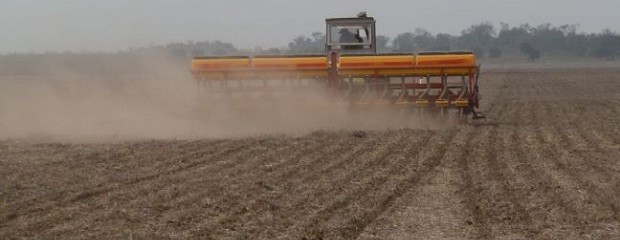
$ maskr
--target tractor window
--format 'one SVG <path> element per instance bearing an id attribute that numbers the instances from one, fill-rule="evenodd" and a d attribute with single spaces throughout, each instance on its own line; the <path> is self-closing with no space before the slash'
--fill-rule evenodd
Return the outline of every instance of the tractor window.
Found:
<path id="1" fill-rule="evenodd" d="M 369 36 L 371 35 L 370 31 L 370 27 L 366 26 L 361 26 L 357 25 L 355 26 L 331 26 L 330 33 L 331 37 L 330 42 L 333 44 L 353 44 L 351 45 L 360 44 L 368 44 L 370 41 Z"/>
<path id="2" fill-rule="evenodd" d="M 360 38 L 361 40 L 362 38 L 363 42 L 368 42 L 368 35 L 367 31 L 369 30 L 361 29 L 357 29 L 357 34 Z"/>

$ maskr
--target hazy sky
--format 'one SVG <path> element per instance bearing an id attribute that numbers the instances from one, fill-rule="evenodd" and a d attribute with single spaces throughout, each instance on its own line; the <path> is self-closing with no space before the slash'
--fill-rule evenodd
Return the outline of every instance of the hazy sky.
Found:
<path id="1" fill-rule="evenodd" d="M 435 33 L 445 33 L 456 34 L 475 23 L 489 22 L 499 26 L 500 21 L 514 26 L 523 23 L 533 24 L 550 23 L 557 26 L 563 24 L 579 24 L 578 30 L 586 32 L 598 32 L 606 28 L 620 33 L 620 0 L 399 0 L 302 0 L 223 0 L 219 1 L 175 0 L 0 0 L 0 54 L 11 52 L 78 51 L 113 51 L 164 43 L 209 40 L 218 40 L 234 43 L 237 47 L 250 48 L 260 45 L 266 47 L 284 47 L 294 37 L 317 31 L 324 31 L 324 18 L 353 16 L 360 11 L 366 11 L 378 21 L 377 26 L 379 34 L 391 36 L 420 27 Z"/>

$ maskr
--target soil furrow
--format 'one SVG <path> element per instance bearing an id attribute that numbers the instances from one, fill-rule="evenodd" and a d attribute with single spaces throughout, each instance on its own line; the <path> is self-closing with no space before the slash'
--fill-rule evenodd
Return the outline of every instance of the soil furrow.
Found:
<path id="1" fill-rule="evenodd" d="M 143 183 L 146 181 L 151 181 L 159 178 L 163 176 L 167 177 L 172 174 L 176 174 L 191 169 L 196 166 L 207 163 L 213 160 L 217 161 L 221 161 L 232 155 L 239 155 L 252 150 L 252 148 L 247 146 L 242 140 L 232 147 L 231 147 L 210 156 L 208 158 L 178 167 L 166 172 L 161 172 L 145 176 L 134 178 L 121 182 L 122 185 L 109 187 L 107 186 L 92 190 L 85 191 L 78 195 L 70 198 L 65 201 L 41 208 L 27 210 L 24 214 L 20 214 L 20 216 L 25 217 L 36 214 L 44 214 L 56 209 L 62 209 L 67 206 L 72 205 L 78 202 L 83 202 L 96 197 L 104 195 L 108 198 L 113 197 L 110 193 L 115 191 L 121 193 L 132 187 L 137 187 L 141 188 Z M 53 214 L 46 214 L 45 217 L 39 217 L 28 226 L 25 227 L 28 229 L 35 229 L 44 230 L 49 229 L 55 226 L 55 224 L 48 224 L 49 221 L 61 223 L 72 219 L 80 215 L 69 216 L 64 212 L 56 212 Z M 255 145 L 259 142 L 255 142 L 253 144 Z M 56 219 L 56 221 L 52 221 L 52 219 Z"/>
<path id="2" fill-rule="evenodd" d="M 458 191 L 458 193 L 463 201 L 464 206 L 466 207 L 467 211 L 471 213 L 471 219 L 466 223 L 473 225 L 476 231 L 475 233 L 475 238 L 490 238 L 491 234 L 489 228 L 486 224 L 485 217 L 483 213 L 479 202 L 476 196 L 480 193 L 480 189 L 474 181 L 472 175 L 474 169 L 470 166 L 469 161 L 474 158 L 472 156 L 474 144 L 472 139 L 479 133 L 472 128 L 466 135 L 465 145 L 463 147 L 463 154 L 461 158 L 457 160 L 457 167 L 459 170 L 458 174 L 463 183 Z"/>
<path id="3" fill-rule="evenodd" d="M 365 204 L 356 205 L 357 208 L 362 210 L 362 214 L 358 214 L 348 222 L 346 227 L 349 231 L 345 232 L 344 238 L 357 239 L 369 224 L 373 222 L 390 207 L 393 205 L 394 201 L 398 199 L 404 194 L 420 182 L 419 181 L 434 171 L 436 167 L 440 165 L 442 160 L 447 155 L 447 150 L 454 141 L 457 131 L 453 130 L 447 138 L 443 140 L 439 146 L 434 146 L 437 150 L 434 155 L 420 162 L 419 165 L 411 169 L 406 168 L 402 169 L 395 168 L 396 172 L 392 172 L 385 177 L 394 176 L 406 176 L 403 178 L 391 178 L 386 180 L 396 179 L 394 188 L 390 185 L 390 190 L 385 193 L 380 195 L 371 201 L 365 200 Z M 417 158 L 418 154 L 421 150 L 416 150 L 412 158 Z M 383 184 L 382 189 L 388 188 L 388 184 Z"/>
<path id="4" fill-rule="evenodd" d="M 568 137 L 566 134 L 567 129 L 576 129 L 580 127 L 569 123 L 572 127 L 561 126 L 557 123 L 549 127 L 554 130 L 555 134 L 551 134 L 551 136 L 558 136 L 559 141 L 550 140 L 545 143 L 553 146 L 557 155 L 562 156 L 562 158 L 553 158 L 556 165 L 566 172 L 580 185 L 585 187 L 586 191 L 594 196 L 587 196 L 588 202 L 596 202 L 601 205 L 611 209 L 613 218 L 617 221 L 619 220 L 619 209 L 618 205 L 620 202 L 616 195 L 604 189 L 600 189 L 600 185 L 610 186 L 612 180 L 616 174 L 608 171 L 608 169 L 599 167 L 595 164 L 591 163 L 592 158 L 597 154 L 586 154 L 588 155 L 578 154 L 583 151 L 574 151 L 580 147 L 575 144 L 575 138 Z M 589 172 L 586 168 L 593 168 L 595 173 L 587 175 L 597 178 L 594 180 L 586 180 L 580 173 Z M 544 104 L 546 112 L 559 116 L 557 108 L 553 108 L 548 104 Z M 601 176 L 606 180 L 600 180 Z"/>
<path id="5" fill-rule="evenodd" d="M 365 224 L 362 222 L 349 222 L 346 227 L 330 228 L 327 224 L 329 220 L 336 216 L 351 216 L 346 211 L 348 206 L 356 202 L 368 200 L 368 195 L 370 195 L 375 191 L 382 191 L 384 185 L 390 177 L 402 167 L 398 162 L 409 159 L 405 156 L 411 156 L 414 160 L 419 152 L 418 143 L 412 148 L 406 149 L 407 144 L 400 140 L 394 148 L 387 148 L 385 152 L 379 154 L 374 158 L 379 162 L 370 161 L 373 165 L 369 167 L 362 168 L 363 172 L 358 173 L 359 175 L 368 176 L 356 181 L 343 181 L 344 184 L 351 183 L 355 186 L 359 186 L 355 190 L 347 189 L 343 197 L 338 197 L 336 201 L 332 202 L 327 206 L 318 211 L 316 215 L 308 220 L 301 228 L 305 238 L 315 238 L 328 235 L 328 238 L 347 238 L 346 234 L 353 229 L 355 229 L 353 233 L 363 230 L 355 228 L 355 225 Z M 388 160 L 392 156 L 402 156 L 394 161 Z M 403 150 L 411 153 L 404 155 L 400 152 Z M 379 166 L 379 169 L 374 170 L 374 166 Z M 436 142 L 431 140 L 430 143 Z M 354 226 L 348 225 L 353 223 Z"/>
<path id="6" fill-rule="evenodd" d="M 325 149 L 325 146 L 330 144 L 331 142 L 327 137 L 323 137 L 310 143 L 305 141 L 298 144 L 287 141 L 287 145 L 282 142 L 276 142 L 276 147 L 266 147 L 264 152 L 260 154 L 248 153 L 240 155 L 233 159 L 236 161 L 225 161 L 228 163 L 216 168 L 196 168 L 192 171 L 209 173 L 197 178 L 183 178 L 172 181 L 184 185 L 194 186 L 199 185 L 213 181 L 221 182 L 221 184 L 234 184 L 234 181 L 246 179 L 254 179 L 260 172 L 256 170 L 263 165 L 274 165 L 293 164 L 298 159 L 314 151 Z M 280 161 L 276 164 L 270 164 L 275 160 Z M 339 142 L 343 142 L 346 140 L 341 138 Z M 183 189 L 176 189 L 174 190 L 182 191 Z M 304 147 L 299 148 L 300 144 Z"/>
<path id="7" fill-rule="evenodd" d="M 462 156 L 456 162 L 459 176 L 463 182 L 458 192 L 462 197 L 464 205 L 472 215 L 470 220 L 467 223 L 474 226 L 476 238 L 491 238 L 493 234 L 491 223 L 487 221 L 488 217 L 493 215 L 490 209 L 486 209 L 482 203 L 487 202 L 480 195 L 487 191 L 486 186 L 483 186 L 484 181 L 484 177 L 486 165 L 480 162 L 486 156 L 487 161 L 495 158 L 493 149 L 488 147 L 494 142 L 483 142 L 485 139 L 491 139 L 495 137 L 488 132 L 489 128 L 496 128 L 496 126 L 481 125 L 476 127 L 469 129 L 465 139 L 465 143 L 462 149 Z M 500 97 L 496 99 L 496 102 L 490 102 L 491 105 L 487 111 L 500 121 L 507 117 L 508 112 L 514 114 L 518 113 L 516 110 L 508 111 L 509 106 L 515 106 L 513 102 Z M 498 96 L 504 96 L 511 93 L 506 90 L 518 91 L 519 88 L 510 88 L 507 82 L 503 82 L 499 91 Z M 486 138 L 482 134 L 487 134 Z M 494 196 L 486 196 L 488 198 Z"/>
<path id="8" fill-rule="evenodd" d="M 342 156 L 353 156 L 361 153 L 361 148 L 357 148 L 352 145 L 353 141 L 349 141 L 347 145 L 336 144 L 337 148 L 335 151 L 324 151 L 320 154 L 311 158 L 301 167 L 297 166 L 290 168 L 283 172 L 276 171 L 281 174 L 268 175 L 263 177 L 267 186 L 274 186 L 275 189 L 268 189 L 268 191 L 261 191 L 259 195 L 254 196 L 255 201 L 243 205 L 245 206 L 234 214 L 229 214 L 228 217 L 219 220 L 220 224 L 225 224 L 228 222 L 256 222 L 256 225 L 248 225 L 243 227 L 249 231 L 256 232 L 258 236 L 270 238 L 276 233 L 280 233 L 290 224 L 290 219 L 298 215 L 303 215 L 300 209 L 289 209 L 286 218 L 278 218 L 277 213 L 272 212 L 275 209 L 286 209 L 287 206 L 276 204 L 280 202 L 287 202 L 289 203 L 305 201 L 301 198 L 305 196 L 298 193 L 305 188 L 299 186 L 304 185 L 313 186 L 314 182 L 321 176 L 317 174 L 321 169 L 322 162 L 334 160 L 335 161 Z M 270 232 L 263 231 L 264 224 L 277 224 L 278 227 L 270 229 Z M 304 181 L 297 180 L 304 177 Z M 270 219 L 266 223 L 263 219 Z M 373 141 L 366 141 L 367 144 Z M 291 187 L 297 186 L 295 189 Z"/>
<path id="9" fill-rule="evenodd" d="M 585 196 L 586 202 L 590 204 L 596 204 L 598 208 L 609 209 L 609 211 L 601 210 L 596 210 L 601 213 L 601 217 L 605 216 L 610 214 L 613 219 L 620 221 L 619 215 L 620 211 L 619 207 L 620 201 L 618 195 L 614 193 L 612 188 L 617 188 L 617 182 L 604 182 L 605 189 L 601 188 L 602 183 L 597 180 L 587 180 L 580 174 L 589 172 L 580 169 L 576 169 L 575 164 L 566 161 L 570 159 L 572 160 L 576 159 L 570 155 L 572 154 L 566 152 L 566 150 L 561 147 L 556 145 L 553 140 L 551 140 L 545 143 L 556 147 L 553 148 L 561 150 L 556 150 L 556 154 L 562 156 L 563 161 L 558 158 L 553 158 L 555 164 L 573 179 L 589 193 Z"/>
<path id="10" fill-rule="evenodd" d="M 176 206 L 190 206 L 203 201 L 207 198 L 212 202 L 221 202 L 226 197 L 221 186 L 226 186 L 230 188 L 232 183 L 223 182 L 222 179 L 231 180 L 234 179 L 223 176 L 234 174 L 237 178 L 242 178 L 244 174 L 236 174 L 251 170 L 255 166 L 260 164 L 261 160 L 274 158 L 279 159 L 285 155 L 292 154 L 289 156 L 301 156 L 307 153 L 307 149 L 316 149 L 323 145 L 319 145 L 306 149 L 299 149 L 295 152 L 286 152 L 297 145 L 291 144 L 275 144 L 280 148 L 266 148 L 262 154 L 249 154 L 254 155 L 249 161 L 241 162 L 237 164 L 230 164 L 230 167 L 219 167 L 214 169 L 210 168 L 206 170 L 201 168 L 197 168 L 187 172 L 185 178 L 179 178 L 175 175 L 171 175 L 165 180 L 168 184 L 159 188 L 155 186 L 122 195 L 122 199 L 110 199 L 108 203 L 103 203 L 103 205 L 112 204 L 119 206 L 119 208 L 132 209 L 138 210 L 142 212 L 153 212 L 162 216 L 162 218 L 167 218 L 167 212 L 175 210 Z M 161 204 L 154 205 L 148 204 L 151 199 L 161 199 Z M 108 221 L 111 216 L 102 218 L 92 219 L 93 221 L 102 222 Z M 245 159 L 243 155 L 235 159 L 226 162 L 238 162 L 242 159 Z M 184 215 L 183 212 L 175 211 L 175 216 Z M 200 175 L 199 172 L 208 172 L 209 174 Z M 167 219 L 168 222 L 173 222 L 177 219 Z M 191 215 L 191 210 L 185 214 Z M 82 221 L 82 225 L 89 225 Z"/>
<path id="11" fill-rule="evenodd" d="M 284 203 L 303 204 L 296 207 L 288 208 L 292 210 L 297 211 L 307 204 L 307 199 L 305 199 L 306 194 L 302 193 L 291 192 L 280 196 L 285 196 L 290 197 Z M 396 144 L 401 144 L 403 140 L 404 136 L 401 134 L 397 134 L 399 135 L 394 136 L 392 140 L 384 146 L 389 146 L 386 148 L 392 148 Z M 313 189 L 320 189 L 325 191 L 329 191 L 328 189 L 324 190 L 328 186 L 324 186 L 318 185 L 318 186 L 312 182 L 306 182 L 307 186 L 312 188 L 305 190 L 306 191 Z M 229 224 L 232 219 L 231 217 L 226 217 L 222 219 L 229 221 L 218 221 L 219 224 Z M 314 202 L 318 204 L 322 202 L 320 199 L 313 198 Z M 330 184 L 330 187 L 339 187 L 339 184 Z M 284 206 L 279 206 L 279 208 L 287 208 L 287 205 L 282 205 Z M 214 229 L 214 227 L 206 227 L 205 229 Z M 304 188 L 300 188 L 299 190 L 304 190 Z M 221 232 L 213 234 L 222 234 Z M 194 235 L 198 233 L 193 233 L 190 235 Z M 230 232 L 226 234 L 231 234 Z M 221 223 L 220 222 L 225 222 Z"/>
<path id="12" fill-rule="evenodd" d="M 247 212 L 248 209 L 255 209 L 261 203 L 256 203 L 255 199 L 262 199 L 265 194 L 271 195 L 274 191 L 279 190 L 280 186 L 275 180 L 271 180 L 272 176 L 269 175 L 269 171 L 260 170 L 261 161 L 254 164 L 245 163 L 247 168 L 237 169 L 231 169 L 223 173 L 214 174 L 207 178 L 203 179 L 199 179 L 199 182 L 210 181 L 219 181 L 219 186 L 225 186 L 225 188 L 219 188 L 212 191 L 208 189 L 200 193 L 195 196 L 178 203 L 179 204 L 189 203 L 200 200 L 204 197 L 218 194 L 219 198 L 212 200 L 216 202 L 226 202 L 226 211 L 218 212 L 218 214 L 224 214 L 233 218 L 238 218 L 240 214 Z M 338 142 L 326 141 L 318 141 L 320 144 L 310 147 L 306 145 L 293 153 L 289 153 L 284 156 L 277 157 L 274 155 L 260 157 L 261 159 L 268 160 L 276 159 L 280 162 L 276 165 L 270 167 L 286 167 L 290 165 L 295 165 L 312 153 L 317 152 L 321 153 L 318 157 L 319 159 L 344 148 L 333 148 L 332 146 L 339 146 L 342 144 L 352 142 L 346 138 L 341 138 Z M 251 196 L 250 202 L 240 200 L 230 195 L 236 193 L 235 189 L 242 191 L 252 191 L 258 193 Z M 219 216 L 212 216 L 216 218 Z"/>
<path id="13" fill-rule="evenodd" d="M 556 232 L 563 226 L 558 226 L 563 218 L 569 218 L 575 214 L 575 209 L 570 208 L 565 204 L 566 202 L 554 188 L 552 183 L 554 182 L 548 171 L 539 171 L 540 167 L 534 167 L 538 162 L 542 161 L 535 153 L 537 143 L 532 143 L 525 138 L 531 139 L 536 127 L 530 126 L 520 126 L 507 129 L 502 139 L 504 143 L 504 148 L 507 152 L 505 167 L 510 170 L 512 179 L 509 183 L 514 186 L 512 190 L 515 196 L 521 195 L 524 203 L 523 210 L 529 217 L 528 225 L 524 225 L 522 230 L 526 233 L 525 237 L 529 238 L 544 235 L 550 231 Z M 538 123 L 538 117 L 535 106 L 530 106 L 523 104 L 517 104 L 519 114 L 516 118 L 520 120 L 525 119 L 533 119 Z M 548 212 L 558 208 L 562 209 L 560 217 L 556 214 L 549 215 Z"/>
<path id="14" fill-rule="evenodd" d="M 518 173 L 511 173 L 508 164 L 505 162 L 506 156 L 500 153 L 507 153 L 510 146 L 504 146 L 500 138 L 507 133 L 507 129 L 496 127 L 492 127 L 487 137 L 486 159 L 484 163 L 489 167 L 489 178 L 493 180 L 499 187 L 492 197 L 497 198 L 496 202 L 492 204 L 499 212 L 489 214 L 496 224 L 499 222 L 503 223 L 500 228 L 494 230 L 503 232 L 510 231 L 512 235 L 521 235 L 528 232 L 527 227 L 514 226 L 517 224 L 528 226 L 532 226 L 532 220 L 525 208 L 523 200 L 516 191 L 518 187 L 514 185 L 514 178 Z M 514 227 L 508 228 L 504 227 L 511 224 Z"/>
<path id="15" fill-rule="evenodd" d="M 80 184 L 73 185 L 68 188 L 64 188 L 60 191 L 56 191 L 52 193 L 41 196 L 36 196 L 19 203 L 19 205 L 12 205 L 11 208 L 16 209 L 20 209 L 26 206 L 36 206 L 40 200 L 47 199 L 57 199 L 61 201 L 69 196 L 74 195 L 79 196 L 78 192 L 84 192 L 84 189 L 88 189 L 110 185 L 118 184 L 122 181 L 127 181 L 127 178 L 122 177 L 120 178 L 107 177 L 99 181 L 93 182 L 80 182 Z M 205 149 L 194 150 L 179 156 L 175 156 L 173 162 L 183 158 L 185 156 L 193 155 L 213 150 L 229 144 L 233 144 L 235 142 L 228 140 L 217 140 L 212 144 L 208 144 L 212 146 Z M 75 158 L 84 158 L 81 154 L 76 157 L 74 152 L 76 150 L 70 150 L 70 152 L 63 154 L 68 156 L 69 161 L 76 161 Z M 139 168 L 140 172 L 132 176 L 140 176 L 142 172 L 143 174 L 151 174 L 149 170 Z M 89 159 L 85 159 L 83 160 L 77 160 L 84 162 L 83 164 L 87 166 L 89 165 Z M 168 163 L 163 164 L 161 163 L 153 165 L 161 165 L 169 167 L 170 161 L 165 161 Z M 145 151 L 151 150 L 153 148 L 147 148 Z M 63 157 L 60 159 L 68 159 Z M 43 206 L 41 209 L 47 208 Z M 80 171 L 77 168 L 75 171 Z M 47 168 L 45 171 L 49 171 Z"/>
<path id="16" fill-rule="evenodd" d="M 594 204 L 597 200 L 585 191 L 592 192 L 592 186 L 588 183 L 581 180 L 575 176 L 576 172 L 571 168 L 572 164 L 568 165 L 565 161 L 571 158 L 565 153 L 568 144 L 565 135 L 557 123 L 551 126 L 543 121 L 540 121 L 542 125 L 534 132 L 536 141 L 535 146 L 539 147 L 539 152 L 545 159 L 551 162 L 545 161 L 538 164 L 540 169 L 545 169 L 550 172 L 558 187 L 564 194 L 559 195 L 565 199 L 560 206 L 574 209 L 573 213 L 581 213 L 572 216 L 578 218 L 572 223 L 568 223 L 581 232 L 592 232 L 592 228 L 598 227 L 587 224 L 590 222 L 599 222 L 606 218 L 612 217 L 612 213 L 603 209 L 607 207 Z M 535 116 L 539 119 L 541 115 L 547 117 L 552 110 L 545 101 L 544 103 L 536 106 L 536 110 Z"/>
<path id="17" fill-rule="evenodd" d="M 59 192 L 54 192 L 53 195 L 47 195 L 32 199 L 21 204 L 21 205 L 34 206 L 38 205 L 36 202 L 32 202 L 32 200 L 47 199 L 51 198 L 54 199 L 58 199 L 58 201 L 62 201 L 71 200 L 70 195 L 75 192 L 83 192 L 80 194 L 78 194 L 72 198 L 74 198 L 83 194 L 85 187 L 86 189 L 103 186 L 117 184 L 122 181 L 126 181 L 132 178 L 122 178 L 118 179 L 110 178 L 111 182 L 100 183 L 96 182 L 92 183 L 88 182 L 86 186 L 82 185 L 75 185 L 68 189 L 64 188 Z M 49 206 L 39 206 L 38 208 L 34 209 L 27 210 L 24 214 L 34 211 L 39 211 L 36 209 L 46 209 L 51 207 Z M 66 153 L 70 159 L 74 159 L 74 153 L 70 152 Z M 12 209 L 21 209 L 20 205 L 12 205 Z M 234 141 L 223 140 L 221 141 L 230 144 L 234 144 Z M 83 160 L 84 164 L 88 166 L 88 159 Z M 210 151 L 213 149 L 206 149 L 203 151 Z M 82 157 L 79 154 L 78 157 Z M 193 152 L 189 154 L 194 154 Z M 83 182 L 79 184 L 84 184 Z"/>
<path id="18" fill-rule="evenodd" d="M 552 167 L 548 160 L 555 157 L 544 145 L 545 131 L 546 127 L 544 126 L 549 112 L 543 105 L 543 101 L 539 100 L 534 104 L 529 106 L 530 111 L 529 115 L 537 125 L 527 129 L 527 131 L 518 131 L 527 134 L 525 140 L 526 144 L 520 146 L 529 147 L 528 151 L 521 151 L 521 148 L 516 148 L 518 156 L 533 160 L 525 162 L 525 166 L 532 166 L 533 174 L 538 177 L 531 178 L 539 181 L 539 187 L 533 189 L 542 191 L 542 195 L 548 197 L 541 200 L 549 200 L 551 202 L 541 201 L 538 205 L 542 210 L 547 212 L 542 214 L 544 231 L 540 235 L 547 236 L 551 235 L 562 236 L 566 234 L 571 237 L 576 237 L 575 232 L 584 232 L 585 228 L 579 224 L 575 224 L 574 219 L 582 209 L 577 202 L 581 199 L 578 193 L 574 193 L 574 186 L 572 182 L 566 180 L 557 168 Z M 535 94 L 539 96 L 543 96 L 540 86 L 534 89 L 536 90 Z M 534 197 L 533 200 L 540 200 Z"/>

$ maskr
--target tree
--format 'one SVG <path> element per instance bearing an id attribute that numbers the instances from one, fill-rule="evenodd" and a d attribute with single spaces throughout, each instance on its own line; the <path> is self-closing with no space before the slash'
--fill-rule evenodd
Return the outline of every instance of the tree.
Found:
<path id="1" fill-rule="evenodd" d="M 518 47 L 517 44 L 525 41 L 529 41 L 531 37 L 531 28 L 528 24 L 524 24 L 518 27 L 511 27 L 505 23 L 501 23 L 501 29 L 497 37 L 497 42 L 499 46 L 506 47 Z"/>
<path id="2" fill-rule="evenodd" d="M 315 32 L 311 34 L 311 37 L 303 36 L 299 36 L 292 41 L 288 45 L 288 52 L 294 54 L 303 54 L 324 53 L 324 47 L 326 39 L 324 34 L 320 32 Z"/>
<path id="3" fill-rule="evenodd" d="M 596 37 L 594 42 L 593 51 L 593 55 L 597 57 L 609 60 L 613 60 L 616 56 L 620 54 L 620 37 L 610 30 L 609 29 L 605 29 L 602 34 Z"/>
<path id="4" fill-rule="evenodd" d="M 390 41 L 390 38 L 386 36 L 382 35 L 378 35 L 376 40 L 377 50 L 379 52 L 389 52 L 390 49 L 388 45 Z"/>
<path id="5" fill-rule="evenodd" d="M 428 31 L 420 28 L 416 28 L 413 33 L 407 32 L 397 35 L 392 42 L 392 46 L 395 51 L 402 52 L 416 52 L 430 50 L 434 46 L 435 40 L 432 34 Z"/>
<path id="6" fill-rule="evenodd" d="M 588 36 L 584 34 L 578 34 L 574 32 L 566 34 L 566 42 L 564 47 L 564 51 L 565 51 L 571 55 L 579 57 L 584 57 L 587 55 L 589 46 L 590 46 L 591 37 Z"/>
<path id="7" fill-rule="evenodd" d="M 498 58 L 502 56 L 502 53 L 501 48 L 497 47 L 492 47 L 489 52 L 489 58 Z"/>
<path id="8" fill-rule="evenodd" d="M 229 55 L 238 53 L 239 51 L 234 45 L 230 43 L 225 43 L 217 40 L 210 43 L 208 51 L 210 55 Z"/>
<path id="9" fill-rule="evenodd" d="M 540 51 L 535 49 L 531 44 L 527 42 L 522 42 L 519 47 L 521 51 L 522 52 L 528 56 L 528 59 L 534 61 L 540 58 Z"/>
<path id="10" fill-rule="evenodd" d="M 451 35 L 442 33 L 441 34 L 437 34 L 435 38 L 435 41 L 431 50 L 434 51 L 450 51 L 452 47 L 453 38 Z"/>
<path id="11" fill-rule="evenodd" d="M 406 32 L 398 35 L 392 40 L 392 46 L 395 51 L 400 52 L 413 52 L 415 51 L 414 40 L 414 34 L 410 32 Z"/>
<path id="12" fill-rule="evenodd" d="M 491 45 L 495 42 L 496 37 L 496 33 L 493 25 L 489 23 L 482 23 L 478 24 L 475 24 L 470 27 L 462 32 L 459 40 L 461 47 L 472 48 L 485 48 Z"/>
<path id="13" fill-rule="evenodd" d="M 413 38 L 415 50 L 418 51 L 425 51 L 432 50 L 433 47 L 435 43 L 435 39 L 432 33 L 424 29 L 420 28 L 415 28 Z"/>
<path id="14" fill-rule="evenodd" d="M 565 42 L 566 40 L 565 35 L 565 31 L 570 29 L 569 25 L 559 27 L 561 28 L 551 26 L 551 24 L 542 24 L 532 29 L 531 34 L 532 36 L 531 41 L 536 43 L 540 50 L 544 52 L 561 52 L 564 48 Z"/>

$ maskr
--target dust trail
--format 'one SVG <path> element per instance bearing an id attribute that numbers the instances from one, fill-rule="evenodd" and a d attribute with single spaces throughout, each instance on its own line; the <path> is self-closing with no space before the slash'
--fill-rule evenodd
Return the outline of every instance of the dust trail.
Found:
<path id="1" fill-rule="evenodd" d="M 268 101 L 247 101 L 245 105 L 220 100 L 213 102 L 203 101 L 185 65 L 163 58 L 146 58 L 135 68 L 144 69 L 135 73 L 116 73 L 114 69 L 99 73 L 84 73 L 53 62 L 46 63 L 45 70 L 21 75 L 0 75 L 0 139 L 77 140 L 81 141 L 145 139 L 238 137 L 262 134 L 303 134 L 311 131 L 344 129 L 363 130 L 380 130 L 390 128 L 432 128 L 434 124 L 408 117 L 409 113 L 402 114 L 397 110 L 378 109 L 361 111 L 349 111 L 345 106 L 326 100 L 319 91 L 304 94 L 303 101 L 294 101 L 285 98 Z M 135 62 L 120 63 L 114 63 L 130 69 Z M 118 61 L 113 58 L 105 61 Z"/>

